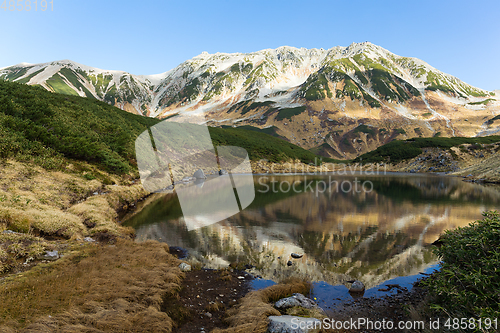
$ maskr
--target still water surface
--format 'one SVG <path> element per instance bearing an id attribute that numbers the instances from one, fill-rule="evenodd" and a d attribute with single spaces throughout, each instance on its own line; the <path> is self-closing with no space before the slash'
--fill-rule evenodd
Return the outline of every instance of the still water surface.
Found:
<path id="1" fill-rule="evenodd" d="M 460 178 L 429 175 L 401 174 L 380 175 L 354 175 L 350 176 L 326 175 L 254 175 L 255 199 L 246 209 L 220 222 L 192 230 L 186 226 L 178 198 L 174 193 L 154 196 L 137 213 L 128 217 L 124 224 L 136 228 L 138 242 L 152 239 L 188 249 L 192 260 L 201 262 L 203 266 L 213 268 L 226 267 L 231 263 L 254 265 L 250 272 L 263 278 L 254 281 L 254 287 L 258 288 L 294 276 L 306 279 L 314 283 L 313 295 L 325 309 L 350 298 L 346 281 L 357 279 L 366 285 L 365 297 L 385 295 L 389 293 L 379 291 L 387 282 L 411 289 L 412 283 L 424 273 L 430 273 L 439 267 L 439 260 L 432 252 L 431 244 L 446 230 L 466 225 L 482 217 L 481 212 L 488 210 L 500 210 L 500 188 L 463 182 Z M 346 186 L 325 188 L 333 180 Z M 304 255 L 299 260 L 289 257 L 292 252 Z M 292 267 L 286 264 L 292 260 Z"/>

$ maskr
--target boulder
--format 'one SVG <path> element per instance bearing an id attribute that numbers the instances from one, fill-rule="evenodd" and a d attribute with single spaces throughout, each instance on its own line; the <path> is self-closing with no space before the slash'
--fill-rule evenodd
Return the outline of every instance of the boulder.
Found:
<path id="1" fill-rule="evenodd" d="M 290 297 L 284 298 L 279 300 L 275 303 L 275 307 L 278 309 L 282 309 L 282 310 L 296 306 L 298 306 L 303 307 L 307 309 L 317 308 L 318 306 L 314 301 L 310 299 L 299 293 L 295 293 Z"/>
<path id="2" fill-rule="evenodd" d="M 58 251 L 53 250 L 55 251 L 46 251 L 45 255 L 43 255 L 41 259 L 46 260 L 56 260 L 60 258 Z"/>
<path id="3" fill-rule="evenodd" d="M 202 169 L 198 169 L 193 175 L 194 178 L 199 179 L 205 179 L 207 178 L 203 170 Z"/>
<path id="4" fill-rule="evenodd" d="M 363 283 L 361 281 L 355 280 L 357 281 L 354 281 L 349 289 L 349 292 L 352 293 L 360 293 L 365 291 L 365 287 Z"/>
<path id="5" fill-rule="evenodd" d="M 268 332 L 271 333 L 307 333 L 318 332 L 321 327 L 322 322 L 318 319 L 314 318 L 307 318 L 285 315 L 281 316 L 268 316 L 269 321 Z"/>

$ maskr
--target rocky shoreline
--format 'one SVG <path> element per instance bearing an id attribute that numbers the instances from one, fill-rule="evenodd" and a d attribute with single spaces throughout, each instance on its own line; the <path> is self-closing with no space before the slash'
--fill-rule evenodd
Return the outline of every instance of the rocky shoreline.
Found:
<path id="1" fill-rule="evenodd" d="M 338 321 L 358 321 L 359 319 L 373 321 L 390 321 L 394 323 L 418 319 L 419 310 L 423 306 L 428 293 L 418 280 L 412 288 L 408 289 L 395 284 L 387 284 L 385 289 L 378 290 L 389 292 L 394 289 L 398 292 L 380 297 L 363 297 L 366 288 L 361 281 L 352 280 L 349 290 L 352 299 L 342 302 L 333 308 L 324 309 L 317 304 L 308 293 L 294 293 L 274 301 L 271 306 L 280 313 L 267 316 L 267 332 L 276 333 L 299 332 L 324 332 L 320 330 L 294 330 L 298 325 L 304 327 L 323 325 Z M 243 271 L 230 267 L 222 269 L 207 269 L 198 267 L 192 271 L 190 265 L 183 264 L 182 269 L 188 266 L 185 279 L 182 283 L 182 288 L 180 293 L 179 305 L 185 308 L 190 317 L 198 319 L 184 321 L 172 332 L 210 332 L 214 329 L 233 332 L 227 321 L 227 316 L 232 313 L 228 309 L 237 309 L 242 300 L 252 289 L 251 282 L 259 277 L 247 272 L 251 269 L 251 265 L 242 266 Z M 188 260 L 187 250 L 176 247 L 170 247 L 170 253 Z M 292 252 L 291 257 L 295 259 L 303 256 Z M 363 332 L 377 332 L 381 331 L 368 329 Z M 358 330 L 344 330 L 341 332 L 354 332 Z M 264 293 L 270 287 L 260 290 Z"/>

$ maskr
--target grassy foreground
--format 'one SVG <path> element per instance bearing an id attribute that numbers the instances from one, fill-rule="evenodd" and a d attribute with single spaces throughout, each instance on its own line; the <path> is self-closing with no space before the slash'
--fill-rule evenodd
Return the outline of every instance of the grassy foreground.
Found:
<path id="1" fill-rule="evenodd" d="M 20 276 L 12 277 L 0 284 L 0 331 L 11 332 L 21 329 L 30 332 L 42 332 L 51 331 L 74 332 L 170 332 L 174 323 L 160 308 L 163 302 L 163 298 L 178 291 L 182 275 L 177 265 L 179 261 L 168 253 L 168 247 L 164 244 L 154 242 L 139 244 L 129 241 L 120 240 L 113 245 L 77 245 L 61 259 L 51 264 L 40 264 Z"/>
<path id="2" fill-rule="evenodd" d="M 268 316 L 282 315 L 272 304 L 282 298 L 291 296 L 294 293 L 300 293 L 307 294 L 310 288 L 309 284 L 302 281 L 287 281 L 289 282 L 271 286 L 261 290 L 251 292 L 241 299 L 239 304 L 227 311 L 227 321 L 230 327 L 226 329 L 215 329 L 211 333 L 245 333 L 250 332 L 259 333 L 263 333 L 267 332 L 268 324 Z"/>
<path id="3" fill-rule="evenodd" d="M 23 262 L 32 261 L 47 250 L 54 249 L 56 240 L 73 240 L 82 239 L 87 236 L 98 237 L 106 233 L 110 237 L 131 237 L 134 231 L 117 223 L 117 211 L 145 196 L 147 192 L 138 184 L 133 184 L 125 178 L 104 172 L 89 164 L 69 164 L 65 171 L 48 170 L 30 163 L 24 163 L 13 160 L 3 160 L 0 165 L 0 274 L 18 268 Z M 15 231 L 16 234 L 2 232 L 5 230 Z M 107 181 L 115 183 L 113 185 L 105 185 Z M 90 174 L 98 176 L 85 177 Z"/>

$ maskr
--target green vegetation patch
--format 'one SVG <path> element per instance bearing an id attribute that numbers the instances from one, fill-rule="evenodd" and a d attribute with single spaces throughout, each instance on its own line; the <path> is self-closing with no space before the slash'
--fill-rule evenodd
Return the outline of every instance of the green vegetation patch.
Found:
<path id="1" fill-rule="evenodd" d="M 488 98 L 488 99 L 481 101 L 475 102 L 471 102 L 467 104 L 471 105 L 486 105 L 490 102 L 492 101 L 496 101 L 496 99 Z"/>
<path id="2" fill-rule="evenodd" d="M 414 158 L 422 153 L 422 149 L 413 145 L 412 142 L 395 140 L 387 144 L 382 146 L 371 152 L 366 153 L 356 158 L 353 162 L 373 163 L 384 162 L 397 163 L 403 160 Z"/>
<path id="3" fill-rule="evenodd" d="M 90 98 L 94 98 L 94 97 L 88 89 L 81 83 L 79 79 L 74 72 L 70 70 L 67 68 L 61 68 L 59 71 L 60 75 L 62 74 L 75 88 L 80 89 L 85 93 L 86 97 Z"/>
<path id="4" fill-rule="evenodd" d="M 449 149 L 452 147 L 457 147 L 463 144 L 488 144 L 500 142 L 500 136 L 488 136 L 486 137 L 477 137 L 473 138 L 461 137 L 443 138 L 445 137 L 419 138 L 414 138 L 403 141 L 399 140 L 395 140 L 389 143 L 379 147 L 375 150 L 364 154 L 355 159 L 354 162 L 373 163 L 386 162 L 395 163 L 416 157 L 422 153 L 422 148 L 428 148 L 435 147 L 445 149 Z M 395 131 L 401 131 L 401 129 L 397 129 Z"/>
<path id="5" fill-rule="evenodd" d="M 272 162 L 279 162 L 291 159 L 298 159 L 305 163 L 314 163 L 317 156 L 307 150 L 288 142 L 264 133 L 252 130 L 248 130 L 237 128 L 214 128 L 210 127 L 209 130 L 214 146 L 226 145 L 231 146 L 235 146 L 243 148 L 248 152 L 251 160 L 255 160 L 266 159 Z"/>
<path id="6" fill-rule="evenodd" d="M 483 220 L 473 222 L 468 226 L 446 231 L 440 238 L 442 242 L 441 246 L 433 251 L 442 259 L 442 266 L 440 271 L 434 274 L 424 283 L 435 297 L 431 306 L 438 314 L 448 317 L 463 317 L 481 319 L 495 319 L 500 317 L 500 305 L 498 293 L 500 289 L 500 216 L 498 212 L 485 212 Z"/>
<path id="7" fill-rule="evenodd" d="M 29 67 L 18 67 L 20 68 L 12 69 L 12 72 L 3 77 L 5 80 L 9 81 L 13 81 L 21 77 L 26 74 L 29 69 L 32 69 Z"/>
<path id="8" fill-rule="evenodd" d="M 179 100 L 186 100 L 191 101 L 195 99 L 199 94 L 200 93 L 198 87 L 200 85 L 200 81 L 196 78 L 193 80 L 182 89 L 179 93 Z"/>
<path id="9" fill-rule="evenodd" d="M 435 91 L 439 90 L 439 91 L 451 93 L 455 92 L 455 90 L 440 76 L 439 76 L 432 72 L 427 73 L 427 81 L 424 83 L 427 85 L 426 90 Z"/>
<path id="10" fill-rule="evenodd" d="M 381 107 L 381 104 L 375 99 L 370 95 L 363 90 L 361 90 L 363 97 L 368 103 L 370 106 L 371 107 Z"/>
<path id="11" fill-rule="evenodd" d="M 39 74 L 39 73 L 43 72 L 45 68 L 43 68 L 31 74 L 26 77 L 16 81 L 18 83 L 24 83 L 24 84 L 28 83 L 31 79 L 32 78 Z"/>
<path id="12" fill-rule="evenodd" d="M 328 81 L 323 73 L 315 73 L 308 77 L 308 78 L 301 89 L 301 91 L 305 99 L 309 101 L 321 100 L 326 98 L 326 97 L 330 98 L 333 96 L 331 91 L 328 85 Z"/>
<path id="13" fill-rule="evenodd" d="M 13 158 L 22 161 L 30 161 L 49 169 L 60 169 L 68 159 L 85 161 L 99 166 L 113 173 L 125 173 L 136 169 L 135 152 L 135 140 L 144 131 L 160 122 L 160 120 L 129 113 L 99 101 L 77 96 L 69 96 L 50 92 L 40 87 L 36 87 L 0 80 L 0 159 Z M 274 162 L 298 159 L 305 163 L 314 163 L 317 156 L 304 149 L 279 138 L 276 127 L 263 129 L 251 128 L 244 129 L 236 128 L 209 128 L 214 145 L 225 145 L 238 146 L 246 149 L 252 160 L 267 159 Z M 289 113 L 303 112 L 305 107 L 289 109 L 283 116 Z"/>
<path id="14" fill-rule="evenodd" d="M 362 124 L 361 124 L 353 130 L 353 133 L 358 133 L 360 132 L 365 133 L 371 136 L 375 136 L 376 132 L 375 129 L 370 126 L 369 126 Z"/>
<path id="15" fill-rule="evenodd" d="M 300 114 L 306 111 L 306 106 L 299 106 L 299 107 L 279 109 L 278 113 L 276 117 L 276 120 L 280 121 L 286 119 L 291 120 L 292 117 Z"/>
<path id="16" fill-rule="evenodd" d="M 380 64 L 371 60 L 372 59 L 363 54 L 358 54 L 354 56 L 353 57 L 353 58 L 356 62 L 357 63 L 364 66 L 366 70 L 371 69 L 386 71 L 388 70 L 385 68 Z"/>
<path id="17" fill-rule="evenodd" d="M 342 92 L 344 96 L 348 96 L 352 99 L 350 100 L 360 99 L 362 95 L 362 89 L 358 87 L 356 83 L 349 77 L 346 74 L 344 81 L 344 87 Z"/>
<path id="18" fill-rule="evenodd" d="M 90 82 L 92 83 L 95 88 L 96 92 L 102 96 L 105 92 L 110 83 L 113 79 L 113 76 L 109 74 L 108 75 L 104 75 L 101 73 L 97 75 L 91 75 L 89 78 Z"/>
<path id="19" fill-rule="evenodd" d="M 372 83 L 372 89 L 381 97 L 387 100 L 398 101 L 403 101 L 407 100 L 411 98 L 410 94 L 415 96 L 419 96 L 419 91 L 410 84 L 403 80 L 392 75 L 386 70 L 372 69 L 368 73 Z M 409 94 L 401 87 L 409 87 Z M 392 88 L 393 85 L 395 89 Z"/>
<path id="20" fill-rule="evenodd" d="M 248 125 L 243 125 L 235 128 L 240 129 L 252 131 L 253 131 L 270 135 L 284 140 L 288 140 L 286 138 L 282 136 L 277 133 L 278 128 L 276 126 L 272 126 L 264 128 L 260 128 Z M 232 128 L 234 127 L 228 126 L 222 126 L 222 128 Z"/>
<path id="21" fill-rule="evenodd" d="M 493 124 L 494 121 L 499 120 L 500 120 L 500 115 L 498 115 L 493 118 L 487 121 L 488 126 L 489 125 Z"/>
<path id="22" fill-rule="evenodd" d="M 274 103 L 273 101 L 255 102 L 247 101 L 243 101 L 238 103 L 237 103 L 230 108 L 228 112 L 234 112 L 238 110 L 239 110 L 241 115 L 243 115 L 247 113 L 252 110 L 254 110 L 260 108 L 267 107 L 273 110 L 276 110 L 276 108 L 271 108 L 271 107 Z"/>
<path id="23" fill-rule="evenodd" d="M 33 160 L 43 167 L 57 167 L 62 158 L 81 160 L 100 165 L 111 172 L 120 173 L 128 172 L 134 166 L 136 137 L 149 127 L 160 121 L 156 119 L 148 118 L 126 112 L 102 102 L 76 96 L 68 96 L 49 92 L 42 88 L 4 81 L 0 81 L 0 158 L 13 157 L 22 160 Z"/>
<path id="24" fill-rule="evenodd" d="M 47 86 L 51 88 L 53 92 L 69 95 L 78 96 L 78 95 L 79 94 L 66 84 L 59 73 L 57 73 L 47 80 L 46 81 Z"/>

